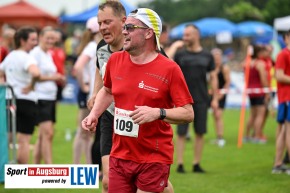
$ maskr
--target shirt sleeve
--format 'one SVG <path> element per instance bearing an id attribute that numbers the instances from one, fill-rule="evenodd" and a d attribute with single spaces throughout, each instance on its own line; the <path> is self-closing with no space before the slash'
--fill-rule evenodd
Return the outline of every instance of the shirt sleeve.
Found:
<path id="1" fill-rule="evenodd" d="M 215 70 L 215 64 L 213 56 L 210 52 L 209 55 L 209 61 L 208 72 L 212 72 L 211 71 Z"/>
<path id="2" fill-rule="evenodd" d="M 275 68 L 278 69 L 285 69 L 286 67 L 286 61 L 285 56 L 283 51 L 279 53 L 277 57 Z"/>
<path id="3" fill-rule="evenodd" d="M 183 74 L 179 66 L 177 65 L 176 64 L 172 72 L 172 76 L 170 84 L 170 94 L 172 99 L 175 106 L 175 107 L 179 107 L 183 106 L 187 104 L 193 104 L 193 99 L 188 89 L 188 87 Z"/>
<path id="4" fill-rule="evenodd" d="M 110 57 L 107 64 L 106 63 L 106 68 L 103 80 L 104 80 L 104 86 L 111 89 L 112 87 L 111 71 L 111 66 L 112 60 L 111 58 L 113 57 Z"/>
<path id="5" fill-rule="evenodd" d="M 85 48 L 82 53 L 83 54 L 89 56 L 91 59 L 95 57 L 96 55 L 96 44 L 92 42 L 90 42 Z"/>
<path id="6" fill-rule="evenodd" d="M 173 59 L 179 66 L 179 52 L 178 52 L 174 55 Z"/>
<path id="7" fill-rule="evenodd" d="M 39 59 L 39 55 L 36 49 L 34 49 L 29 52 L 29 56 L 35 60 L 36 61 L 36 65 L 38 65 L 39 67 L 40 63 L 39 65 L 37 61 L 41 61 Z"/>
<path id="8" fill-rule="evenodd" d="M 24 65 L 24 68 L 27 72 L 28 68 L 32 65 L 37 65 L 37 62 L 32 56 L 28 55 L 28 57 Z"/>
<path id="9" fill-rule="evenodd" d="M 103 38 L 97 45 L 96 52 L 96 59 L 97 57 L 96 61 L 96 65 L 99 70 L 100 68 L 98 57 L 98 50 L 105 45 L 107 44 L 105 42 Z"/>

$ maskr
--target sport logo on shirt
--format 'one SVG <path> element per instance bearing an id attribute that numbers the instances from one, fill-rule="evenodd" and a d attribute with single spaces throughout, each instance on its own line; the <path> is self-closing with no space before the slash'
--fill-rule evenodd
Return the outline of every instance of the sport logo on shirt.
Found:
<path id="1" fill-rule="evenodd" d="M 139 88 L 147 90 L 153 92 L 157 93 L 159 89 L 158 88 L 150 87 L 152 86 L 145 85 L 144 81 L 141 81 L 138 86 Z"/>
<path id="2" fill-rule="evenodd" d="M 140 82 L 138 87 L 140 88 L 144 88 L 144 82 L 142 81 Z"/>

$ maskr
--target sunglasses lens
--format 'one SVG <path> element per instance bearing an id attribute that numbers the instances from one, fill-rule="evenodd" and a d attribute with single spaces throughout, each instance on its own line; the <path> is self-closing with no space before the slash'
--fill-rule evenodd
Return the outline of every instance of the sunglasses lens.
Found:
<path id="1" fill-rule="evenodd" d="M 131 24 L 127 24 L 125 25 L 124 26 L 124 30 L 128 31 L 132 31 L 133 28 L 134 30 L 134 26 Z"/>

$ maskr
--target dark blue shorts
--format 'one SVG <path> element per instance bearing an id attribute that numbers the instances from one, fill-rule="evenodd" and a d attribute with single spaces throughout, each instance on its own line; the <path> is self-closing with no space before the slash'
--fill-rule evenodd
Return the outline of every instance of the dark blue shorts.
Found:
<path id="1" fill-rule="evenodd" d="M 87 104 L 88 94 L 90 93 L 83 92 L 80 88 L 77 95 L 77 100 L 79 108 L 81 109 L 85 109 L 87 108 Z"/>
<path id="2" fill-rule="evenodd" d="M 290 102 L 285 102 L 280 104 L 279 103 L 277 117 L 277 122 L 282 123 L 286 122 L 284 121 L 290 122 Z"/>

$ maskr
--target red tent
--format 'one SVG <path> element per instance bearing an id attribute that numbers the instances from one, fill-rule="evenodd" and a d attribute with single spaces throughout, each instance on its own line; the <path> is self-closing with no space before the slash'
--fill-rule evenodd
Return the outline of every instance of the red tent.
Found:
<path id="1" fill-rule="evenodd" d="M 56 26 L 58 22 L 57 17 L 55 17 L 44 11 L 38 8 L 23 0 L 20 0 L 20 1 L 6 5 L 0 7 L 0 26 L 1 26 L 6 23 L 16 27 L 18 27 L 26 25 L 30 25 L 36 27 L 41 28 L 47 25 Z"/>

